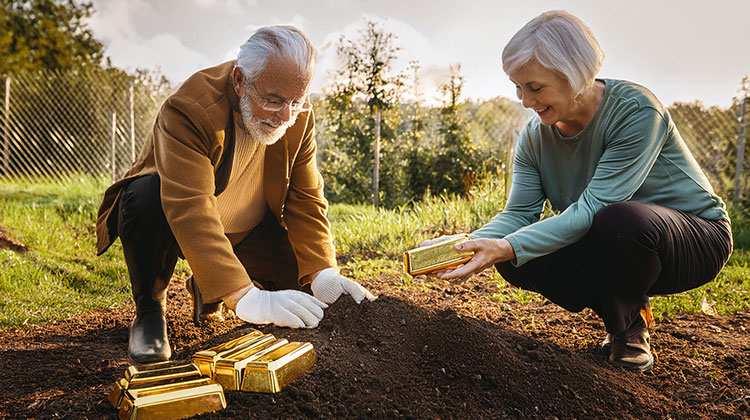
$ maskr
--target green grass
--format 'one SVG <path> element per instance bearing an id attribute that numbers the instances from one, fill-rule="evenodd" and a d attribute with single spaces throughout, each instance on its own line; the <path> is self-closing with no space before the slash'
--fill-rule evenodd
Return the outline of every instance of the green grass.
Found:
<path id="1" fill-rule="evenodd" d="M 95 257 L 95 242 L 94 223 L 101 193 L 107 185 L 106 180 L 81 177 L 63 184 L 41 181 L 30 184 L 0 182 L 0 222 L 13 238 L 29 247 L 29 252 L 20 255 L 7 249 L 0 252 L 0 327 L 16 326 L 62 318 L 84 311 L 109 306 L 126 300 L 128 289 L 124 265 L 116 256 L 116 250 L 100 258 Z"/>
<path id="2" fill-rule="evenodd" d="M 750 259 L 750 252 L 747 248 L 741 249 L 736 248 L 728 263 L 719 274 L 715 280 L 701 287 L 685 292 L 667 296 L 659 296 L 652 299 L 652 306 L 655 317 L 659 319 L 664 316 L 668 316 L 678 311 L 689 312 L 700 312 L 703 308 L 703 302 L 718 313 L 725 314 L 750 309 L 750 267 L 748 267 L 748 259 Z"/>
<path id="3" fill-rule="evenodd" d="M 337 252 L 341 254 L 355 254 L 374 255 L 399 259 L 405 250 L 417 247 L 422 241 L 443 235 L 471 231 L 483 225 L 502 208 L 504 201 L 504 192 L 501 183 L 486 181 L 474 193 L 474 198 L 469 201 L 454 197 L 440 196 L 425 196 L 421 202 L 413 203 L 390 210 L 363 205 L 334 204 L 328 211 Z"/>
<path id="4" fill-rule="evenodd" d="M 130 302 L 130 287 L 119 241 L 100 258 L 95 255 L 95 219 L 102 193 L 109 184 L 108 180 L 81 177 L 63 184 L 53 182 L 15 183 L 0 180 L 0 223 L 15 239 L 29 247 L 29 252 L 21 254 L 8 250 L 0 250 L 0 328 L 14 327 L 68 317 L 78 313 Z M 399 275 L 403 287 L 416 287 L 410 277 L 401 273 L 403 252 L 420 244 L 423 240 L 446 234 L 471 231 L 482 225 L 501 209 L 504 201 L 502 185 L 485 181 L 475 192 L 472 200 L 444 196 L 432 197 L 392 210 L 376 209 L 368 205 L 333 204 L 329 212 L 337 252 L 348 257 L 341 268 L 355 279 L 387 274 Z M 720 314 L 750 309 L 750 212 L 731 209 L 735 233 L 735 252 L 716 280 L 698 289 L 666 297 L 657 297 L 652 302 L 656 317 L 668 316 L 678 311 L 693 312 L 700 311 L 704 300 Z M 500 302 L 511 300 L 523 303 L 544 300 L 540 295 L 511 287 L 496 273 L 491 281 L 496 282 L 500 290 L 489 297 Z M 177 275 L 183 275 L 190 270 L 182 260 L 177 267 Z"/>

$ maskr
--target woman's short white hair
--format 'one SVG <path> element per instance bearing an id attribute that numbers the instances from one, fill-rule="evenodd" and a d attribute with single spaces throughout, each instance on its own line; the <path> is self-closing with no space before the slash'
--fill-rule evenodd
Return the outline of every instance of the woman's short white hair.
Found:
<path id="1" fill-rule="evenodd" d="M 514 35 L 505 47 L 502 54 L 503 70 L 508 74 L 516 70 L 530 61 L 535 60 L 542 66 L 557 73 L 568 81 L 576 97 L 594 83 L 595 78 L 604 61 L 604 53 L 590 28 L 577 17 L 565 11 L 554 10 L 545 12 L 530 21 Z"/>
<path id="2" fill-rule="evenodd" d="M 271 57 L 277 57 L 297 64 L 297 69 L 302 73 L 308 71 L 312 72 L 316 58 L 316 52 L 308 38 L 297 28 L 290 26 L 269 26 L 258 29 L 241 47 L 237 59 L 237 65 L 241 68 L 245 81 L 252 82 L 258 79 Z"/>

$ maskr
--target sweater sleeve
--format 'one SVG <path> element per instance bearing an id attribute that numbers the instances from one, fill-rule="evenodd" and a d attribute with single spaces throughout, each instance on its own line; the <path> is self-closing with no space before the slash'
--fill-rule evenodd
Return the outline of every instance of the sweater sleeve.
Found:
<path id="1" fill-rule="evenodd" d="M 659 111 L 650 106 L 637 106 L 613 123 L 611 128 L 604 133 L 606 146 L 591 179 L 579 198 L 559 215 L 523 227 L 505 237 L 511 244 L 516 254 L 517 258 L 514 264 L 520 266 L 533 259 L 549 254 L 574 243 L 583 238 L 590 228 L 596 213 L 607 205 L 629 200 L 644 182 L 661 152 L 667 137 L 668 125 Z"/>

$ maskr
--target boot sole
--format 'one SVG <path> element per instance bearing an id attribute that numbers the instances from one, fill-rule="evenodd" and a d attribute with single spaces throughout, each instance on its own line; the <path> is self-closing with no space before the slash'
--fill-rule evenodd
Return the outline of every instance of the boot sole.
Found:
<path id="1" fill-rule="evenodd" d="M 609 361 L 613 365 L 621 367 L 629 371 L 633 371 L 642 373 L 647 371 L 652 368 L 654 363 L 654 359 L 653 355 L 649 352 L 649 360 L 646 364 L 638 365 L 630 363 L 624 362 L 620 362 L 612 360 L 610 356 Z"/>

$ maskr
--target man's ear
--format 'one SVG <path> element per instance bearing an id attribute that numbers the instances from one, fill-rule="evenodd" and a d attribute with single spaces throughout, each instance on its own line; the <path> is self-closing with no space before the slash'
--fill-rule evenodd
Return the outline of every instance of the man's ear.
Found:
<path id="1" fill-rule="evenodd" d="M 237 96 L 241 97 L 244 91 L 244 77 L 241 69 L 239 66 L 235 66 L 232 72 L 232 85 Z"/>

